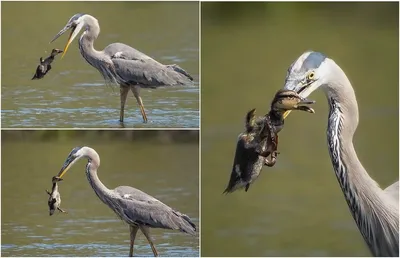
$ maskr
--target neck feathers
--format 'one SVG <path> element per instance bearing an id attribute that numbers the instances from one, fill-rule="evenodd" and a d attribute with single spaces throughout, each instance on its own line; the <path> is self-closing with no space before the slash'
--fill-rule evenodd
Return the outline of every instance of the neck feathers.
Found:
<path id="1" fill-rule="evenodd" d="M 325 89 L 330 109 L 327 133 L 328 145 L 329 151 L 336 176 L 345 197 L 347 203 L 355 221 L 360 231 L 371 251 L 375 256 L 398 256 L 399 252 L 398 247 L 398 228 L 399 224 L 398 219 L 398 210 L 389 202 L 385 201 L 385 196 L 383 191 L 373 179 L 368 174 L 358 159 L 352 142 L 354 133 L 357 127 L 358 121 L 358 109 L 353 88 L 341 69 L 339 68 L 342 75 L 337 76 L 338 70 L 332 74 L 342 79 L 333 84 L 327 85 Z"/>

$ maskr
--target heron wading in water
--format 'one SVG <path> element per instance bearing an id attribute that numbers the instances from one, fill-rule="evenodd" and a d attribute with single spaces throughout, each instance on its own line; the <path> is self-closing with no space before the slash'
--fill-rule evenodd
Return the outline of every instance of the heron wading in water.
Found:
<path id="1" fill-rule="evenodd" d="M 129 256 L 133 256 L 133 250 L 135 238 L 139 228 L 150 244 L 154 256 L 158 256 L 157 251 L 152 241 L 149 230 L 151 228 L 158 228 L 178 230 L 191 235 L 196 235 L 196 225 L 192 222 L 188 216 L 177 211 L 166 205 L 155 198 L 135 188 L 128 186 L 120 186 L 112 190 L 107 188 L 100 180 L 97 174 L 97 170 L 100 165 L 100 158 L 97 152 L 93 149 L 89 147 L 76 147 L 71 151 L 57 176 L 60 180 L 70 168 L 80 159 L 84 157 L 88 159 L 85 172 L 89 183 L 100 200 L 112 209 L 116 213 L 118 217 L 129 225 L 130 231 L 130 249 Z"/>
<path id="2" fill-rule="evenodd" d="M 81 54 L 85 60 L 99 71 L 107 83 L 114 83 L 120 85 L 120 122 L 124 121 L 124 110 L 129 90 L 133 92 L 139 106 L 144 122 L 148 121 L 142 100 L 139 93 L 141 88 L 156 88 L 162 86 L 185 85 L 191 84 L 193 79 L 188 73 L 176 64 L 166 65 L 160 63 L 152 58 L 129 46 L 121 43 L 113 43 L 107 46 L 104 50 L 100 51 L 95 50 L 93 45 L 100 32 L 100 27 L 96 18 L 87 14 L 76 14 L 70 18 L 65 26 L 51 41 L 51 43 L 71 28 L 71 32 L 65 47 L 62 57 L 66 54 L 69 46 L 82 29 L 85 29 L 79 40 L 79 49 Z"/>
<path id="3" fill-rule="evenodd" d="M 328 148 L 334 171 L 347 203 L 354 219 L 367 245 L 374 256 L 399 256 L 399 185 L 398 181 L 382 190 L 377 182 L 371 178 L 359 160 L 353 145 L 353 136 L 358 125 L 359 118 L 357 101 L 353 87 L 344 72 L 333 60 L 318 52 L 309 51 L 304 53 L 289 67 L 285 81 L 284 89 L 296 91 L 301 97 L 305 98 L 319 88 L 323 90 L 327 98 L 329 106 L 329 111 L 327 132 Z M 290 110 L 285 112 L 284 117 L 289 114 Z"/>

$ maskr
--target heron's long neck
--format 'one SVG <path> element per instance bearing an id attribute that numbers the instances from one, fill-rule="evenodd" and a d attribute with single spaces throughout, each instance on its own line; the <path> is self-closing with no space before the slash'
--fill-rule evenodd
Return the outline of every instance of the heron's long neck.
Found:
<path id="1" fill-rule="evenodd" d="M 122 82 L 121 78 L 116 74 L 113 63 L 110 57 L 102 51 L 98 51 L 94 49 L 93 43 L 97 38 L 100 32 L 100 28 L 98 23 L 96 19 L 92 16 L 88 16 L 86 25 L 86 29 L 80 38 L 79 42 L 79 46 L 80 52 L 83 57 L 87 62 L 98 70 L 105 80 L 106 82 L 117 83 Z"/>
<path id="2" fill-rule="evenodd" d="M 109 196 L 111 192 L 111 190 L 106 187 L 100 180 L 98 177 L 97 173 L 97 169 L 100 163 L 96 160 L 89 158 L 88 162 L 86 166 L 86 175 L 89 182 L 89 183 L 98 197 L 105 203 L 107 204 L 107 198 L 103 198 Z"/>
<path id="3" fill-rule="evenodd" d="M 100 52 L 94 49 L 94 42 L 97 38 L 100 32 L 100 28 L 97 21 L 94 17 L 88 16 L 88 20 L 86 25 L 86 29 L 82 35 L 79 40 L 79 45 L 80 53 L 89 64 L 97 68 L 97 63 L 99 63 L 95 61 L 100 61 L 102 56 Z"/>
<path id="4" fill-rule="evenodd" d="M 344 72 L 337 66 L 336 71 L 333 71 L 335 78 L 341 78 L 328 85 L 324 88 L 330 108 L 327 134 L 328 146 L 334 170 L 348 205 L 359 229 L 373 254 L 387 256 L 396 255 L 396 251 L 392 244 L 393 236 L 396 232 L 392 232 L 395 225 L 390 223 L 396 215 L 392 206 L 388 205 L 385 199 L 383 191 L 373 179 L 368 174 L 360 162 L 353 145 L 353 136 L 358 124 L 358 108 L 354 90 Z M 398 228 L 397 230 L 397 241 L 398 239 Z M 397 219 L 398 221 L 398 210 L 397 212 Z"/>

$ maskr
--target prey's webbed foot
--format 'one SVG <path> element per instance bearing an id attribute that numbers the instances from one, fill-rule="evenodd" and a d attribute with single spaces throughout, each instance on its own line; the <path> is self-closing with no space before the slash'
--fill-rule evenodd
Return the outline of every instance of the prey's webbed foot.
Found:
<path id="1" fill-rule="evenodd" d="M 275 151 L 273 151 L 270 156 L 270 158 L 269 160 L 267 156 L 265 159 L 265 163 L 264 164 L 269 167 L 270 167 L 274 166 L 277 160 L 277 155 L 280 154 L 279 152 Z"/>
<path id="2" fill-rule="evenodd" d="M 68 213 L 66 211 L 58 207 L 57 208 L 58 210 L 63 213 Z"/>

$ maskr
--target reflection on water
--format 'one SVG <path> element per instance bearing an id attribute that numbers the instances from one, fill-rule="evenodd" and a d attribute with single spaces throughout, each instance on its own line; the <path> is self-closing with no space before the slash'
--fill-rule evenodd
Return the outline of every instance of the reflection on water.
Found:
<path id="1" fill-rule="evenodd" d="M 3 42 L 2 63 L 7 64 L 2 67 L 2 127 L 122 127 L 119 123 L 120 101 L 118 86 L 106 86 L 99 72 L 85 61 L 79 53 L 77 40 L 74 41 L 63 59 L 57 56 L 50 71 L 43 79 L 35 81 L 30 80 L 35 70 L 40 56 L 47 56 L 52 47 L 63 48 L 66 38 L 62 37 L 49 46 L 49 41 L 62 27 L 73 14 L 87 10 L 87 12 L 97 18 L 101 27 L 101 32 L 94 46 L 100 50 L 109 44 L 115 42 L 123 42 L 149 55 L 162 63 L 169 64 L 178 64 L 192 75 L 195 81 L 193 85 L 141 90 L 141 95 L 149 120 L 149 124 L 144 124 L 137 103 L 130 91 L 125 110 L 125 127 L 172 127 L 199 128 L 199 80 L 198 3 L 139 3 L 115 2 L 111 4 L 75 2 L 17 3 L 2 3 Z M 28 20 L 18 20 L 13 13 L 30 14 L 35 10 L 36 15 Z M 30 51 L 14 51 L 18 49 L 24 49 L 26 40 L 33 36 L 34 40 L 30 41 Z M 30 26 L 33 24 L 45 24 L 42 26 Z M 130 26 L 120 26 L 127 23 Z"/>
<path id="2" fill-rule="evenodd" d="M 96 196 L 88 183 L 84 173 L 86 161 L 80 161 L 70 170 L 59 184 L 62 201 L 61 207 L 69 213 L 57 213 L 50 217 L 48 211 L 46 189 L 50 189 L 52 176 L 58 172 L 66 157 L 72 148 L 83 144 L 95 148 L 101 159 L 101 165 L 98 172 L 100 179 L 110 190 L 120 185 L 131 185 L 151 195 L 177 210 L 188 215 L 197 226 L 199 225 L 198 180 L 198 144 L 162 144 L 126 143 L 90 137 L 86 141 L 74 142 L 57 141 L 45 143 L 8 141 L 2 145 L 2 256 L 127 256 L 129 252 L 129 228 L 105 205 Z M 151 234 L 161 256 L 199 256 L 199 236 L 194 237 L 177 231 L 152 229 Z M 135 256 L 152 256 L 152 252 L 143 234 L 138 232 L 135 248 Z"/>

